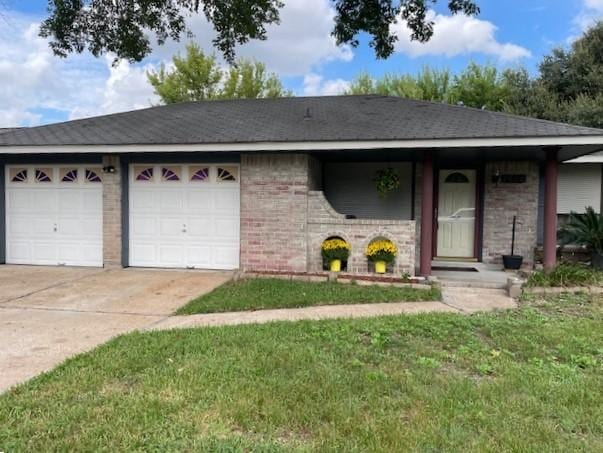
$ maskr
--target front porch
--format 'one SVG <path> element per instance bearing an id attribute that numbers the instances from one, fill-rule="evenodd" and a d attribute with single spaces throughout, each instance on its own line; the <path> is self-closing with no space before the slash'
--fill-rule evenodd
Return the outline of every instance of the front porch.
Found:
<path id="1" fill-rule="evenodd" d="M 331 236 L 340 237 L 352 245 L 352 252 L 346 270 L 355 273 L 371 273 L 372 269 L 364 254 L 366 244 L 378 237 L 389 239 L 398 246 L 399 252 L 395 265 L 389 268 L 390 273 L 427 276 L 436 274 L 439 260 L 452 260 L 479 268 L 474 278 L 501 283 L 506 282 L 506 273 L 494 274 L 497 269 L 502 271 L 502 256 L 511 253 L 514 217 L 516 221 L 514 254 L 523 256 L 524 268 L 532 268 L 539 224 L 545 224 L 545 267 L 555 266 L 556 228 L 556 186 L 558 149 L 537 147 L 532 149 L 502 151 L 498 149 L 459 150 L 455 149 L 427 150 L 405 150 L 368 152 L 315 154 L 310 157 L 308 203 L 308 270 L 314 272 L 325 269 L 320 254 L 320 243 Z M 373 180 L 376 170 L 391 169 L 398 175 L 400 186 L 384 198 L 378 196 Z M 539 200 L 544 200 L 544 215 L 539 218 Z M 546 182 L 541 195 L 541 178 Z"/>

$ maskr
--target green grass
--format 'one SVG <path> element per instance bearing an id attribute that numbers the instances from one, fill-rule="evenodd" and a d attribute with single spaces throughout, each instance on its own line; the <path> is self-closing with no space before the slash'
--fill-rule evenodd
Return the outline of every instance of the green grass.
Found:
<path id="1" fill-rule="evenodd" d="M 427 290 L 408 288 L 384 287 L 375 285 L 367 286 L 326 282 L 314 282 L 290 281 L 279 279 L 257 278 L 230 282 L 201 297 L 197 298 L 178 310 L 177 314 L 187 315 L 192 314 L 282 308 L 303 307 L 317 305 L 350 304 L 365 303 L 440 300 L 441 295 L 437 289 Z"/>
<path id="2" fill-rule="evenodd" d="M 530 275 L 526 283 L 526 287 L 562 287 L 595 286 L 599 286 L 603 285 L 603 271 L 579 264 L 560 264 L 550 271 L 536 271 Z"/>
<path id="3" fill-rule="evenodd" d="M 584 295 L 571 295 L 543 302 L 535 301 L 514 311 L 466 316 L 454 314 L 428 314 L 367 319 L 288 323 L 137 333 L 119 337 L 89 353 L 74 358 L 48 374 L 39 377 L 0 398 L 0 451 L 329 451 L 538 451 L 603 451 L 603 301 Z"/>

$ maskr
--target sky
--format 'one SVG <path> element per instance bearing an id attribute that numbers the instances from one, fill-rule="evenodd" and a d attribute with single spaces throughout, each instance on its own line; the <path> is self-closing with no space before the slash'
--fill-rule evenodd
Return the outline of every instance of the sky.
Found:
<path id="1" fill-rule="evenodd" d="M 536 73 L 539 61 L 555 47 L 566 47 L 599 18 L 603 18 L 603 0 L 477 0 L 482 12 L 477 17 L 453 16 L 446 10 L 447 1 L 439 0 L 428 16 L 435 21 L 434 37 L 425 44 L 410 41 L 408 31 L 402 21 L 393 27 L 399 38 L 394 55 L 386 60 L 376 59 L 365 38 L 361 37 L 359 47 L 336 46 L 331 35 L 334 13 L 332 0 L 284 0 L 280 26 L 269 26 L 267 41 L 254 41 L 238 48 L 236 55 L 264 62 L 269 70 L 278 74 L 285 86 L 299 96 L 329 95 L 342 93 L 359 73 L 364 72 L 376 77 L 390 73 L 416 73 L 425 65 L 459 72 L 471 61 L 491 64 L 501 68 L 524 66 L 532 73 Z M 72 55 L 64 59 L 53 55 L 46 41 L 38 36 L 39 23 L 45 18 L 47 0 L 0 0 L 0 127 L 31 126 L 148 107 L 159 102 L 146 78 L 146 72 L 155 69 L 163 62 L 168 64 L 175 53 L 183 51 L 188 39 L 154 47 L 152 53 L 140 63 L 132 64 L 122 61 L 115 65 L 113 55 L 96 58 L 87 53 Z M 202 15 L 188 21 L 196 42 L 207 52 L 212 52 L 211 42 L 213 31 Z"/>

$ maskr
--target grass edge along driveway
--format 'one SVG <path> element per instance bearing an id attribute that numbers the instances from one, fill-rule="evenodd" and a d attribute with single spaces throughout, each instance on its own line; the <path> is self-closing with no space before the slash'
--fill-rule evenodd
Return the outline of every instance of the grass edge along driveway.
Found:
<path id="1" fill-rule="evenodd" d="M 432 301 L 441 299 L 440 291 L 436 289 L 429 290 L 406 287 L 401 287 L 370 285 L 360 285 L 352 283 L 316 282 L 294 281 L 271 278 L 255 278 L 228 282 L 209 293 L 193 300 L 178 310 L 175 314 L 182 315 L 284 308 L 295 308 L 322 305 L 370 303 Z"/>
<path id="2" fill-rule="evenodd" d="M 599 451 L 603 450 L 603 300 L 587 295 L 571 295 L 543 301 L 533 299 L 517 310 L 468 316 L 442 313 L 349 320 L 287 323 L 135 333 L 121 336 L 89 353 L 74 358 L 54 370 L 0 397 L 0 449 L 7 451 L 113 451 L 117 450 L 206 451 Z"/>

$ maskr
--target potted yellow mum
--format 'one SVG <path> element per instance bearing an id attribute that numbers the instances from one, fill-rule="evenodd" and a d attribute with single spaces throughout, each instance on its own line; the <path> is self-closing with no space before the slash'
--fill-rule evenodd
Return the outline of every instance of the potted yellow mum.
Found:
<path id="1" fill-rule="evenodd" d="M 397 253 L 397 249 L 394 243 L 386 239 L 380 239 L 372 242 L 368 245 L 365 254 L 370 261 L 374 262 L 375 268 L 375 272 L 383 275 L 386 271 L 388 263 L 392 263 L 395 259 Z"/>
<path id="2" fill-rule="evenodd" d="M 340 238 L 329 238 L 322 243 L 321 252 L 323 258 L 325 262 L 329 263 L 330 271 L 335 272 L 341 271 L 342 262 L 348 259 L 350 251 L 350 245 L 344 240 Z"/>

